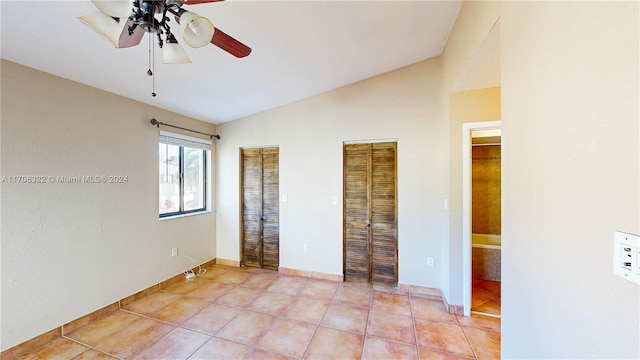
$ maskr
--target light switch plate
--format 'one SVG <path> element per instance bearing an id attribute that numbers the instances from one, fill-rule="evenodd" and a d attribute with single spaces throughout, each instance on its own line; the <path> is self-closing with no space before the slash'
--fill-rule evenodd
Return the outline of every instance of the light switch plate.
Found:
<path id="1" fill-rule="evenodd" d="M 614 231 L 613 254 L 613 269 L 615 274 L 623 278 L 640 285 L 640 236 L 618 231 Z"/>

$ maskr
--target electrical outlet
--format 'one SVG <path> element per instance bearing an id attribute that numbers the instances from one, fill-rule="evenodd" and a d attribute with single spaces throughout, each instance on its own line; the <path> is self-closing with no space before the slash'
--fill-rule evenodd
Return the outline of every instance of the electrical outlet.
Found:
<path id="1" fill-rule="evenodd" d="M 309 246 L 308 244 L 304 244 L 303 248 L 303 252 L 306 253 L 310 252 L 309 251 Z"/>
<path id="2" fill-rule="evenodd" d="M 178 256 L 178 248 L 176 247 L 174 248 L 172 248 L 171 251 L 171 256 L 174 257 Z"/>
<path id="3" fill-rule="evenodd" d="M 427 260 L 427 266 L 429 267 L 433 267 L 434 265 L 434 258 L 430 257 L 428 257 Z"/>
<path id="4" fill-rule="evenodd" d="M 630 244 L 624 243 L 623 243 L 619 246 L 621 246 L 621 254 L 622 258 L 620 261 L 622 265 L 623 269 L 630 271 L 634 270 L 634 262 L 636 254 L 633 253 L 633 248 Z"/>
<path id="5" fill-rule="evenodd" d="M 614 274 L 635 283 L 640 285 L 640 236 L 632 234 L 616 231 L 614 233 L 613 266 Z"/>

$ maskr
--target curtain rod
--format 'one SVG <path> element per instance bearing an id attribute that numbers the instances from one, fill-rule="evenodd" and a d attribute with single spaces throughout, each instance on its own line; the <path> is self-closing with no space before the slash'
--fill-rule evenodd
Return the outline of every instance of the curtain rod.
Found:
<path id="1" fill-rule="evenodd" d="M 150 124 L 154 125 L 159 128 L 160 125 L 171 127 L 179 129 L 196 133 L 208 136 L 210 137 L 210 139 L 215 137 L 215 138 L 219 140 L 220 136 L 218 135 L 214 135 L 197 131 L 177 126 L 160 122 L 154 118 L 150 120 Z"/>

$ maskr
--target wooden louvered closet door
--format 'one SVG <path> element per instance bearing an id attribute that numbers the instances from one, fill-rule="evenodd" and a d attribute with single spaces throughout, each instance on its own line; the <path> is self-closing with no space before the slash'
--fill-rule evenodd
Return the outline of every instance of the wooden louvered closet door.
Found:
<path id="1" fill-rule="evenodd" d="M 261 238 L 262 231 L 261 227 L 262 205 L 262 154 L 261 149 L 242 149 L 242 245 L 242 261 L 243 265 L 254 266 L 261 266 L 262 253 Z"/>
<path id="2" fill-rule="evenodd" d="M 370 282 L 370 272 L 369 211 L 369 182 L 368 184 L 370 166 L 369 161 L 369 144 L 353 144 L 344 146 L 344 253 L 344 269 L 345 281 Z"/>
<path id="3" fill-rule="evenodd" d="M 279 265 L 279 152 L 277 148 L 269 148 L 259 149 L 241 149 L 242 169 L 242 265 L 267 268 L 277 270 Z"/>
<path id="4" fill-rule="evenodd" d="M 396 161 L 397 143 L 344 144 L 344 273 L 345 281 L 380 283 L 390 285 L 397 285 L 397 200 Z"/>
<path id="5" fill-rule="evenodd" d="M 275 148 L 267 148 L 262 150 L 262 166 L 263 170 L 262 179 L 262 204 L 262 214 L 263 220 L 262 224 L 263 244 L 263 260 L 262 267 L 277 270 L 279 266 L 279 149 Z"/>

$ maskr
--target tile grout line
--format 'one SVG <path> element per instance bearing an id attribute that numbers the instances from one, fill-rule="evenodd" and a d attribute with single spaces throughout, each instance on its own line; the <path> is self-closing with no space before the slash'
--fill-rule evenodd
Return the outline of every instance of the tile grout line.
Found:
<path id="1" fill-rule="evenodd" d="M 367 318 L 364 331 L 360 357 L 362 358 L 364 354 L 365 345 L 366 341 L 369 322 L 371 310 L 373 302 L 374 293 L 373 284 L 371 287 L 371 294 L 369 300 L 369 305 L 367 311 Z"/>
<path id="2" fill-rule="evenodd" d="M 471 343 L 463 326 L 459 323 L 459 325 L 468 344 L 471 349 L 474 356 L 474 359 L 479 360 L 478 356 L 474 347 Z M 459 322 L 459 320 L 457 321 Z"/>
<path id="3" fill-rule="evenodd" d="M 409 303 L 410 307 L 411 317 L 413 328 L 416 352 L 417 358 L 420 359 L 419 345 L 417 333 L 417 328 L 415 320 L 416 318 L 414 314 L 413 307 L 413 297 L 409 291 Z"/>
<path id="4" fill-rule="evenodd" d="M 161 339 L 177 328 L 195 332 L 209 337 L 209 339 L 202 344 L 189 355 L 187 359 L 191 357 L 215 336 L 198 330 L 186 328 L 182 326 L 183 323 L 196 316 L 205 309 L 213 304 L 220 305 L 200 298 L 195 298 L 204 301 L 210 304 L 195 313 L 187 319 L 179 324 L 175 324 L 145 315 L 121 308 L 122 311 L 143 317 L 152 320 L 154 320 L 174 327 L 171 330 L 165 334 L 151 342 L 134 354 L 135 355 L 142 353 L 146 349 L 151 347 Z M 174 293 L 160 289 L 159 292 L 176 295 L 180 296 L 163 307 L 157 310 L 154 314 L 183 298 L 194 298 L 188 296 L 185 294 Z M 238 315 L 236 314 L 230 321 Z M 204 279 L 208 281 L 212 280 Z M 204 284 L 199 286 L 203 286 Z"/>
<path id="5" fill-rule="evenodd" d="M 173 326 L 173 329 L 162 335 L 154 339 L 148 344 L 140 349 L 134 352 L 132 356 L 137 354 L 141 352 L 152 344 L 153 344 L 160 339 L 170 332 L 174 330 L 177 326 L 174 324 L 147 316 L 143 314 L 136 313 L 128 310 L 123 309 L 120 307 L 111 314 L 121 311 L 124 313 L 128 313 L 132 315 L 166 324 L 167 325 Z M 125 360 L 115 355 L 99 349 L 95 347 L 68 336 L 62 333 L 61 337 L 71 341 L 75 342 L 88 348 L 121 360 Z M 96 320 L 94 320 L 84 325 L 78 329 L 88 325 Z M 137 319 L 133 322 L 141 320 Z M 108 337 L 104 339 L 105 341 Z"/>
<path id="6" fill-rule="evenodd" d="M 209 337 L 209 339 L 202 344 L 193 351 L 186 359 L 189 359 L 210 341 L 214 338 L 219 339 L 213 334 L 206 333 L 198 330 L 192 329 L 182 326 L 186 322 L 190 319 L 196 316 L 206 309 L 212 305 L 223 306 L 227 306 L 225 305 L 216 303 L 215 301 L 232 291 L 233 289 L 217 298 L 212 302 L 206 300 L 206 299 L 191 297 L 186 294 L 179 294 L 181 297 L 180 298 L 191 298 L 205 301 L 210 304 L 195 313 L 187 319 L 180 323 L 181 324 L 176 324 L 175 328 L 171 330 L 173 331 L 177 328 L 183 329 L 188 331 L 192 331 Z M 232 317 L 229 322 L 233 321 L 241 312 Z M 216 334 L 222 330 L 224 326 L 216 331 Z M 239 286 L 233 283 L 234 289 Z M 216 282 L 216 284 L 223 284 L 225 283 L 220 283 Z M 228 306 L 231 308 L 235 308 L 236 307 Z M 207 280 L 213 282 L 213 280 Z M 239 343 L 237 344 L 246 345 Z M 155 319 L 161 321 L 163 320 Z"/>
<path id="7" fill-rule="evenodd" d="M 258 346 L 258 345 L 263 338 L 273 327 L 277 323 L 282 319 L 284 315 L 287 311 L 292 305 L 297 297 L 307 298 L 298 294 L 303 288 L 299 289 L 295 294 L 291 294 L 282 292 L 274 291 L 270 291 L 267 288 L 263 289 L 258 289 L 265 293 L 269 293 L 289 295 L 295 299 L 278 315 L 274 321 L 265 332 L 260 339 L 255 345 L 251 345 L 240 343 L 238 343 L 252 348 L 252 350 L 244 356 L 245 360 L 251 353 L 257 349 L 287 357 L 291 357 L 291 356 L 283 354 L 282 353 Z M 312 340 L 319 327 L 319 324 L 314 324 L 316 328 L 307 348 L 300 359 L 304 358 Z M 243 308 L 237 308 L 243 311 L 249 311 L 261 314 L 272 315 L 270 314 Z M 308 324 L 312 324 L 305 321 L 300 321 L 300 320 L 284 318 L 285 320 L 289 320 L 296 321 Z M 278 274 L 278 276 L 300 278 L 302 277 L 296 276 L 291 276 L 282 274 Z M 235 286 L 241 287 L 241 284 L 245 282 L 246 280 Z M 316 300 L 316 299 L 309 298 L 309 299 Z M 227 324 L 232 321 L 231 319 Z M 218 332 L 222 330 L 221 328 Z M 237 343 L 239 342 L 233 341 Z M 296 358 L 295 356 L 292 357 Z"/>
<path id="8" fill-rule="evenodd" d="M 255 344 L 251 345 L 243 343 L 233 340 L 222 338 L 215 336 L 219 333 L 230 323 L 236 318 L 244 311 L 249 311 L 262 314 L 261 312 L 253 311 L 245 308 L 232 306 L 225 304 L 217 303 L 217 300 L 225 296 L 234 290 L 240 288 L 246 289 L 248 288 L 240 286 L 248 279 L 244 279 L 244 280 L 237 284 L 228 284 L 234 286 L 234 289 L 217 298 L 212 304 L 214 303 L 219 306 L 226 306 L 234 309 L 238 309 L 240 311 L 228 321 L 219 329 L 216 332 L 211 338 L 219 339 L 250 347 L 250 351 L 242 358 L 245 359 L 252 353 L 257 349 L 266 350 L 257 346 L 262 338 Z M 282 313 L 271 325 L 265 332 L 265 335 L 280 318 Z M 259 289 L 265 292 L 267 292 L 267 289 Z M 195 352 L 189 356 L 193 356 Z M 205 345 L 203 344 L 200 348 Z M 254 274 L 258 274 L 258 272 Z M 254 299 L 251 303 L 253 303 Z"/>
<path id="9" fill-rule="evenodd" d="M 311 346 L 311 344 L 317 333 L 331 306 L 340 288 L 342 283 L 338 283 L 338 286 L 335 291 L 333 295 L 329 301 L 327 308 L 326 308 L 322 317 L 316 326 L 316 328 L 305 350 L 301 359 L 304 359 L 305 357 L 308 353 Z"/>
<path id="10" fill-rule="evenodd" d="M 67 335 L 62 335 L 61 338 L 63 338 L 83 346 L 88 348 L 88 350 L 92 350 L 109 356 L 120 360 L 125 360 L 121 358 L 114 355 L 98 349 L 94 347 L 84 343 L 80 341 L 66 336 Z M 81 355 L 83 353 L 79 354 L 75 357 L 73 358 L 76 358 Z"/>
<path id="11" fill-rule="evenodd" d="M 202 348 L 210 341 L 215 337 L 213 335 L 205 334 L 201 332 L 193 330 L 180 327 L 181 328 L 187 330 L 193 331 L 199 333 L 209 336 L 209 338 L 208 340 L 204 342 L 198 347 L 190 354 L 184 359 L 191 359 L 193 356 L 195 354 Z"/>
<path id="12" fill-rule="evenodd" d="M 293 303 L 295 301 L 292 301 L 286 308 L 274 321 L 264 333 L 256 343 L 256 344 L 251 346 L 253 350 L 249 352 L 244 358 L 245 359 L 256 349 L 264 350 L 269 352 L 278 354 L 279 355 L 288 356 L 271 350 L 259 347 L 258 345 L 267 333 L 273 328 L 275 324 L 279 322 L 284 314 Z M 267 289 L 263 289 L 264 292 L 268 292 L 268 287 Z M 271 292 L 273 293 L 282 294 L 284 293 L 277 292 Z M 296 295 L 292 295 L 292 296 L 297 297 L 297 293 L 296 291 Z M 288 294 L 286 295 L 290 295 L 292 294 Z M 248 310 L 246 311 L 250 311 L 252 310 Z M 299 289 L 298 292 L 300 291 Z"/>
<path id="13" fill-rule="evenodd" d="M 288 357 L 298 357 L 294 355 L 285 355 L 280 352 L 257 346 L 268 332 L 272 330 L 277 323 L 283 320 L 288 320 L 313 325 L 315 328 L 303 353 L 301 359 L 309 355 L 311 345 L 321 326 L 332 329 L 362 336 L 362 343 L 360 349 L 360 358 L 364 355 L 365 346 L 369 322 L 376 291 L 392 294 L 407 295 L 409 302 L 409 308 L 415 343 L 414 347 L 418 358 L 420 358 L 420 347 L 418 341 L 415 311 L 414 310 L 415 300 L 423 297 L 410 291 L 398 293 L 381 289 L 376 290 L 373 286 L 366 287 L 370 292 L 368 300 L 368 306 L 365 306 L 339 301 L 337 295 L 341 290 L 351 288 L 343 282 L 337 282 L 337 286 L 330 299 L 304 296 L 299 294 L 309 285 L 306 283 L 296 291 L 295 295 L 276 291 L 270 291 L 266 288 L 251 288 L 242 285 L 255 276 L 263 274 L 262 272 L 250 272 L 248 277 L 239 283 L 230 284 L 218 282 L 213 279 L 203 278 L 201 284 L 184 294 L 171 292 L 160 288 L 158 292 L 177 295 L 176 299 L 155 310 L 153 314 L 157 313 L 177 302 L 184 299 L 195 299 L 202 300 L 208 304 L 179 323 L 172 323 L 152 317 L 154 315 L 146 315 L 122 308 L 120 301 L 118 303 L 118 310 L 143 318 L 170 325 L 171 329 L 135 352 L 132 356 L 138 355 L 156 344 L 174 330 L 178 328 L 204 335 L 209 338 L 184 358 L 190 358 L 214 338 L 227 341 L 248 347 L 249 351 L 243 358 L 248 358 L 254 351 L 259 350 Z M 221 338 L 216 336 L 220 332 L 240 314 L 245 311 L 274 316 L 274 320 L 253 346 L 233 340 Z M 248 309 L 258 297 L 254 298 L 248 306 L 240 307 L 216 302 L 235 289 L 246 289 L 259 290 L 262 296 L 269 293 L 291 295 L 293 300 L 281 310 L 278 315 L 258 310 Z M 363 334 L 322 324 L 328 314 L 329 308 L 337 304 L 358 307 L 367 310 Z M 206 333 L 202 331 L 188 328 L 182 325 L 212 305 L 223 306 L 240 311 L 213 334 Z M 317 324 L 284 316 L 296 301 L 305 300 L 324 301 L 329 300 L 320 320 Z M 193 297 L 187 294 L 211 282 L 233 286 L 233 288 L 211 301 L 205 298 Z M 455 322 L 462 330 L 468 345 L 472 351 L 474 359 L 478 359 L 478 355 L 471 343 L 459 316 L 455 314 Z M 64 335 L 60 336 L 90 349 L 120 359 L 120 358 L 68 337 Z M 312 280 L 325 281 L 322 279 L 316 279 L 299 276 L 276 274 L 280 277 L 297 278 Z M 403 345 L 412 345 L 406 343 L 375 336 L 370 337 Z M 474 328 L 496 332 L 495 330 L 472 324 L 469 328 Z M 374 309 L 383 313 L 398 315 L 405 315 L 392 311 Z M 439 353 L 452 355 L 452 353 L 425 348 Z M 442 320 L 428 320 L 441 323 L 452 323 Z"/>
<path id="14" fill-rule="evenodd" d="M 424 320 L 431 322 L 442 324 L 455 325 L 459 326 L 462 331 L 464 336 L 467 343 L 471 349 L 473 354 L 473 359 L 478 360 L 473 347 L 467 337 L 464 331 L 464 327 L 459 319 L 459 315 L 454 315 L 456 319 L 455 323 L 448 321 L 444 320 L 436 319 L 425 318 Z M 470 359 L 463 355 L 456 353 L 438 349 L 435 349 L 427 347 L 422 348 L 435 352 L 441 353 L 447 355 L 451 355 L 463 358 Z M 415 325 L 415 321 L 416 317 L 412 315 L 414 325 L 414 329 L 416 333 L 416 346 L 418 350 L 418 356 L 420 347 L 418 343 L 417 336 L 417 328 Z M 411 303 L 411 309 L 413 313 L 413 300 Z M 412 296 L 410 294 L 410 296 L 412 301 Z"/>
<path id="15" fill-rule="evenodd" d="M 263 314 L 262 312 L 256 311 L 241 307 L 237 307 L 230 305 L 215 302 L 237 288 L 257 290 L 261 290 L 263 293 L 267 293 L 268 289 L 257 289 L 241 286 L 248 279 L 246 279 L 241 282 L 232 284 L 219 282 L 216 282 L 218 284 L 231 285 L 235 288 L 217 298 L 206 307 L 212 305 L 223 306 L 239 310 L 239 312 L 234 316 L 212 335 L 200 331 L 187 328 L 181 326 L 184 322 L 178 325 L 177 327 L 187 330 L 196 332 L 210 337 L 208 340 L 191 353 L 187 359 L 193 356 L 198 351 L 208 342 L 214 338 L 249 347 L 251 350 L 246 354 L 244 358 L 248 357 L 256 349 L 274 353 L 279 355 L 288 356 L 280 353 L 271 351 L 271 350 L 259 347 L 257 343 L 255 345 L 251 345 L 229 339 L 222 338 L 215 336 L 222 330 L 240 314 L 244 311 L 248 311 L 256 313 Z M 276 319 L 273 324 L 269 327 L 265 333 L 269 331 L 282 316 L 286 310 L 286 308 Z M 185 322 L 200 313 L 204 308 L 188 318 Z M 252 273 L 249 275 L 254 276 L 261 273 L 260 272 Z M 208 280 L 215 282 L 215 278 Z M 278 292 L 270 292 L 272 293 L 283 294 Z M 288 304 L 287 309 L 292 305 Z M 182 294 L 181 294 L 183 296 L 187 296 Z"/>
<path id="16" fill-rule="evenodd" d="M 179 328 L 177 326 L 173 325 L 174 326 L 171 330 L 159 337 L 148 343 L 148 344 L 132 354 L 130 357 L 131 358 L 142 353 L 143 352 L 154 345 L 163 338 L 167 336 L 170 333 L 177 328 Z M 161 320 L 156 320 L 159 321 Z"/>

